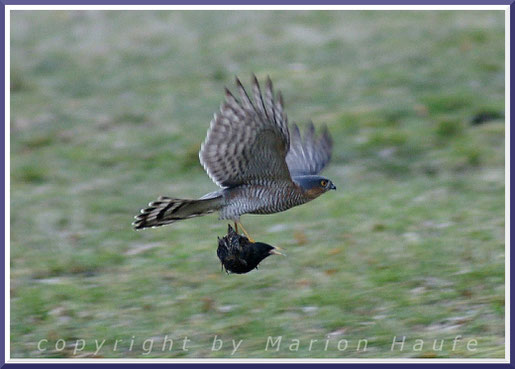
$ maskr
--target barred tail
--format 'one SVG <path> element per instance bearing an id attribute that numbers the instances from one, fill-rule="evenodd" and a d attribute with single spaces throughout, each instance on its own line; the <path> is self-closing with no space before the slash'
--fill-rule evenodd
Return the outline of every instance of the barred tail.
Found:
<path id="1" fill-rule="evenodd" d="M 132 224 L 135 230 L 150 227 L 156 227 L 173 223 L 180 220 L 206 215 L 214 212 L 220 208 L 222 203 L 222 195 L 217 197 L 195 200 L 178 199 L 166 197 L 159 197 L 157 201 L 150 203 L 148 208 L 142 209 L 141 213 L 134 218 L 136 219 Z"/>

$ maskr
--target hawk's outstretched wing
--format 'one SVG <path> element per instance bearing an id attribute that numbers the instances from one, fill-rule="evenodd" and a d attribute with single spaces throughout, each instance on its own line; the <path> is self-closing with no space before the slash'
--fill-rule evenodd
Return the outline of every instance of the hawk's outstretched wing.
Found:
<path id="1" fill-rule="evenodd" d="M 326 165 L 330 161 L 332 149 L 332 138 L 326 126 L 322 127 L 322 133 L 315 137 L 315 129 L 311 121 L 306 129 L 302 140 L 298 125 L 292 124 L 290 135 L 290 148 L 286 160 L 291 176 L 308 175 L 314 175 L 319 173 Z"/>
<path id="2" fill-rule="evenodd" d="M 226 89 L 226 101 L 221 105 L 220 113 L 216 114 L 211 122 L 206 138 L 199 153 L 200 162 L 212 180 L 221 187 L 227 187 L 253 183 L 257 184 L 265 180 L 292 180 L 286 162 L 286 157 L 290 144 L 287 117 L 283 110 L 283 104 L 281 95 L 275 100 L 271 81 L 268 77 L 264 97 L 262 93 L 255 75 L 252 84 L 253 98 L 251 101 L 240 81 L 236 79 L 240 101 L 235 98 L 230 91 Z"/>

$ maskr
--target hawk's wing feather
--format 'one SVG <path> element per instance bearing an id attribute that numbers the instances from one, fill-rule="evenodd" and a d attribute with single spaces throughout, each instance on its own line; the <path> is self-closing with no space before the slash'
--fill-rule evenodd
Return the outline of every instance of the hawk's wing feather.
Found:
<path id="1" fill-rule="evenodd" d="M 287 119 L 283 109 L 281 96 L 275 101 L 271 79 L 267 79 L 264 98 L 257 80 L 254 75 L 252 88 L 253 94 L 253 101 L 249 97 L 238 78 L 236 82 L 240 97 L 239 102 L 230 91 L 226 89 L 226 101 L 221 105 L 220 112 L 214 116 L 206 137 L 199 154 L 200 161 L 207 173 L 216 184 L 222 187 L 229 187 L 243 184 L 258 183 L 266 179 L 292 181 L 286 162 L 286 157 L 290 143 Z"/>
<path id="2" fill-rule="evenodd" d="M 322 133 L 315 137 L 315 130 L 312 122 L 310 122 L 305 130 L 303 139 L 302 139 L 298 126 L 292 123 L 290 135 L 290 148 L 286 160 L 291 176 L 308 175 L 314 175 L 319 173 L 327 164 L 331 160 L 332 146 L 332 138 L 326 126 L 322 127 Z"/>

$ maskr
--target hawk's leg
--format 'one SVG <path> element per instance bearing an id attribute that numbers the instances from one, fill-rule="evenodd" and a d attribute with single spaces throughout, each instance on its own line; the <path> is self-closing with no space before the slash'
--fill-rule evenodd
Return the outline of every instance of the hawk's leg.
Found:
<path id="1" fill-rule="evenodd" d="M 237 224 L 239 223 L 240 226 L 243 232 L 248 239 L 251 243 L 255 243 L 255 241 L 248 233 L 245 229 L 242 223 L 240 222 L 235 222 L 236 232 L 238 232 Z"/>

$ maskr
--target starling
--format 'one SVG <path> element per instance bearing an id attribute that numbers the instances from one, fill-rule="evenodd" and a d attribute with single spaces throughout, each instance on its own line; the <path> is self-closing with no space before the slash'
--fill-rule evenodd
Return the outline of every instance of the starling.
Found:
<path id="1" fill-rule="evenodd" d="M 261 261 L 270 255 L 274 254 L 279 255 L 285 255 L 276 250 L 279 248 L 260 242 L 250 242 L 248 238 L 235 232 L 229 223 L 227 235 L 222 238 L 218 238 L 218 245 L 217 254 L 222 264 L 222 271 L 225 267 L 226 273 L 244 274 L 256 268 Z"/>

